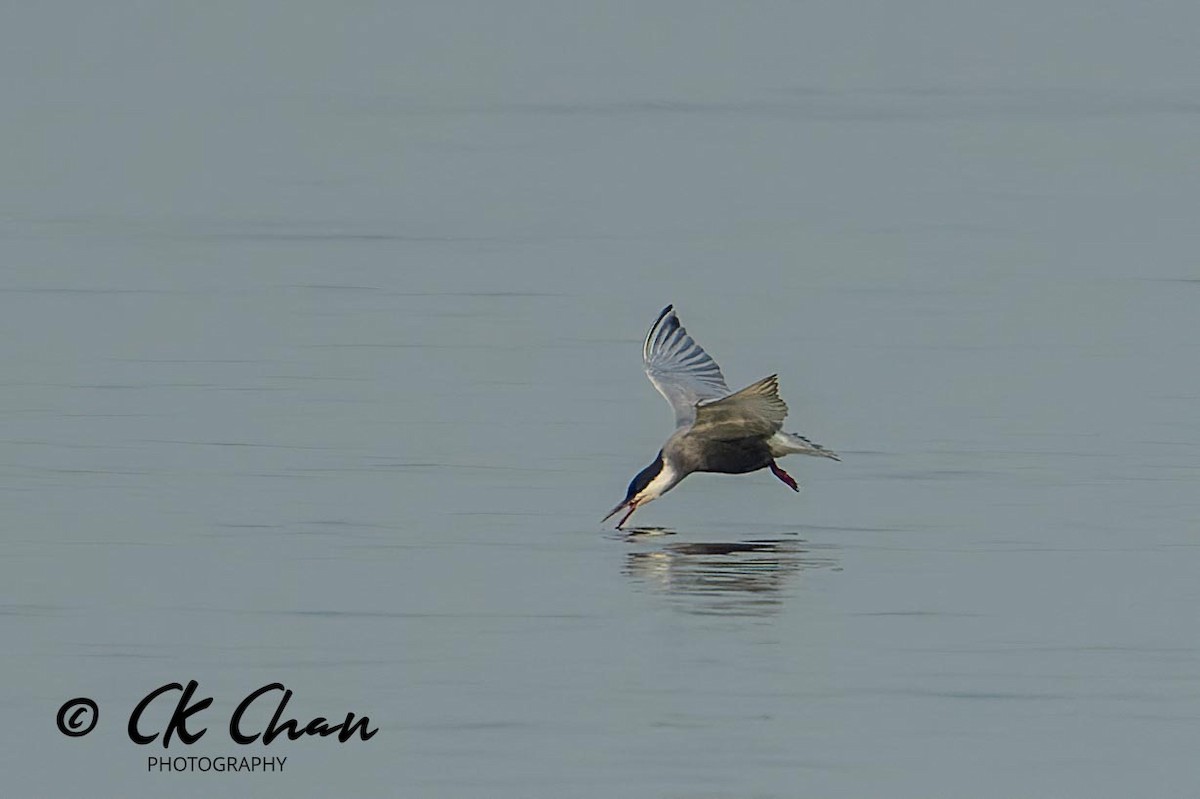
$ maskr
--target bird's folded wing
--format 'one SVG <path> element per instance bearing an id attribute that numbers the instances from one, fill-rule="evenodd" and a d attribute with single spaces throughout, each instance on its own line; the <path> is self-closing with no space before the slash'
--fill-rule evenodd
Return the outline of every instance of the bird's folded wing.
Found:
<path id="1" fill-rule="evenodd" d="M 697 403 L 724 397 L 730 393 L 719 365 L 687 334 L 670 304 L 663 310 L 650 330 L 644 343 L 643 356 L 646 373 L 653 385 L 668 401 L 675 413 L 677 427 L 692 424 L 695 417 Z"/>
<path id="2" fill-rule="evenodd" d="M 789 409 L 778 393 L 778 380 L 776 375 L 771 375 L 736 393 L 715 401 L 702 403 L 696 408 L 696 417 L 691 431 L 719 440 L 769 436 L 779 431 Z"/>

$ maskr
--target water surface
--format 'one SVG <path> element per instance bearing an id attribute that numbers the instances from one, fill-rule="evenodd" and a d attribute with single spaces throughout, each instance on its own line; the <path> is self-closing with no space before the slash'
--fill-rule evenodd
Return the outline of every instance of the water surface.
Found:
<path id="1" fill-rule="evenodd" d="M 3 11 L 0 184 L 0 488 L 6 519 L 0 554 L 4 795 L 210 796 L 213 792 L 424 797 L 1165 796 L 1193 791 L 1200 681 L 1197 325 L 1200 97 L 1194 87 L 1194 6 L 1106 9 L 1070 2 L 997 6 L 700 6 L 669 3 L 585 10 L 527 4 L 207 5 L 190 9 L 60 3 Z M 694 477 L 635 517 L 648 532 L 627 537 L 597 523 L 669 434 L 671 413 L 640 372 L 640 337 L 668 301 L 738 387 L 778 371 L 795 430 L 842 453 L 843 461 L 788 459 L 799 496 L 769 475 Z M 128 709 L 154 686 L 195 678 L 215 700 L 212 731 L 183 754 L 263 754 L 230 744 L 220 721 L 253 688 L 283 681 L 299 715 L 367 714 L 382 729 L 370 743 L 279 742 L 283 775 L 151 775 L 123 728 Z M 87 739 L 66 740 L 52 726 L 60 702 L 83 694 L 101 704 L 101 726 Z"/>

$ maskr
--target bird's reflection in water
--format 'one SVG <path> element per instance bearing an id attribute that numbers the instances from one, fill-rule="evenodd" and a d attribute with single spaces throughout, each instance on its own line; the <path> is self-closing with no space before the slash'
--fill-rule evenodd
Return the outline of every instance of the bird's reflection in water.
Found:
<path id="1" fill-rule="evenodd" d="M 665 543 L 657 548 L 628 553 L 625 573 L 636 582 L 652 590 L 666 594 L 679 609 L 692 614 L 766 616 L 779 611 L 786 597 L 786 587 L 799 572 L 812 569 L 838 569 L 836 560 L 828 554 L 822 554 L 812 545 L 798 539 L 763 539 L 735 542 L 692 542 Z M 626 539 L 632 543 L 649 544 L 648 535 L 674 535 L 670 530 L 639 528 L 630 532 Z"/>

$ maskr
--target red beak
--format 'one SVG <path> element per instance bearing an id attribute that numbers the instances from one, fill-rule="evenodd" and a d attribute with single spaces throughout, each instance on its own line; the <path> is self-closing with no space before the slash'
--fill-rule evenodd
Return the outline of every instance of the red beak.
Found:
<path id="1" fill-rule="evenodd" d="M 616 525 L 616 529 L 620 529 L 623 525 L 634 512 L 638 506 L 630 500 L 626 500 L 617 505 L 602 521 L 606 521 L 621 510 L 628 508 L 628 511 Z"/>
<path id="2" fill-rule="evenodd" d="M 602 523 L 606 521 L 629 505 L 629 500 L 624 500 L 616 506 L 602 519 Z"/>

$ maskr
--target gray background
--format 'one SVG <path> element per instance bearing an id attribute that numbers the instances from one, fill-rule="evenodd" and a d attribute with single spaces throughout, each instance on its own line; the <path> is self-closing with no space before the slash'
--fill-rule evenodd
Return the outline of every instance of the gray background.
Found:
<path id="1" fill-rule="evenodd" d="M 1195 2 L 1017 3 L 8 3 L 0 13 L 0 437 L 1 764 L 4 796 L 327 795 L 442 797 L 1122 797 L 1196 792 L 1200 681 L 1197 319 L 1200 105 Z M 796 430 L 843 453 L 846 462 L 788 459 L 805 490 L 797 497 L 768 475 L 694 477 L 634 518 L 675 533 L 626 539 L 597 523 L 670 431 L 670 412 L 640 373 L 640 337 L 667 301 L 738 386 L 778 370 Z M 264 750 L 290 759 L 284 775 L 151 775 L 123 728 L 132 704 L 160 683 L 191 679 L 216 700 L 204 740 L 175 754 L 264 754 L 230 744 L 222 724 L 239 697 L 276 679 L 294 689 L 297 716 L 367 713 L 383 730 L 366 745 L 309 739 Z M 81 693 L 99 701 L 102 721 L 91 737 L 69 741 L 53 729 L 58 704 Z"/>

